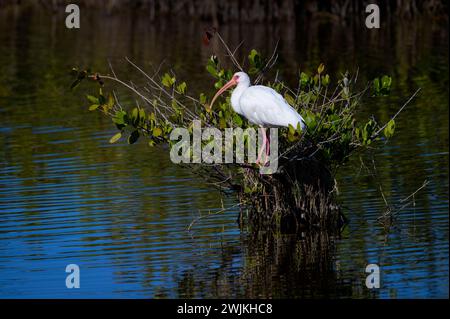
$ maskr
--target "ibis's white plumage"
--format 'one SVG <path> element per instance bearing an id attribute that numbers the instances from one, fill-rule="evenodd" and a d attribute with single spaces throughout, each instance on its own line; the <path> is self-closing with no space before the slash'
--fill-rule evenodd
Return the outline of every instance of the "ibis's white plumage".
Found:
<path id="1" fill-rule="evenodd" d="M 243 72 L 239 72 L 234 75 L 237 77 L 237 86 L 234 90 L 231 97 L 231 103 L 234 110 L 245 117 L 251 122 L 262 127 L 287 127 L 291 124 L 295 129 L 299 122 L 303 131 L 306 127 L 303 118 L 294 108 L 289 105 L 281 95 L 271 88 L 260 85 L 250 86 L 250 81 L 248 75 Z"/>
<path id="2" fill-rule="evenodd" d="M 253 86 L 250 85 L 250 80 L 247 74 L 243 72 L 238 72 L 233 75 L 232 79 L 219 90 L 213 98 L 210 107 L 211 108 L 217 98 L 228 89 L 236 85 L 231 96 L 231 104 L 234 111 L 245 117 L 251 122 L 261 127 L 263 139 L 263 146 L 260 151 L 258 156 L 257 163 L 259 163 L 261 158 L 262 152 L 266 149 L 266 161 L 269 153 L 269 141 L 265 132 L 265 128 L 270 127 L 287 127 L 291 125 L 296 129 L 299 123 L 303 131 L 306 127 L 303 118 L 294 108 L 289 105 L 281 95 L 271 88 L 259 85 Z"/>

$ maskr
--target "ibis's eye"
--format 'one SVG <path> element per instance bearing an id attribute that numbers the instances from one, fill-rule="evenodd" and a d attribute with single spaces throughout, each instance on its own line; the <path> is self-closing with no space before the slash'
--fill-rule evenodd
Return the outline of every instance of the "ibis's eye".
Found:
<path id="1" fill-rule="evenodd" d="M 235 81 L 238 81 L 239 80 L 239 76 L 237 75 L 234 76 Z"/>

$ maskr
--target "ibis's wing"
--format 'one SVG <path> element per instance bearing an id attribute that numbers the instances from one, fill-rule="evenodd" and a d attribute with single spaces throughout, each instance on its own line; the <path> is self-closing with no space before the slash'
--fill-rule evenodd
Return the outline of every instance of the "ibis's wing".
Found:
<path id="1" fill-rule="evenodd" d="M 290 106 L 281 95 L 271 88 L 264 86 L 252 86 L 245 90 L 240 99 L 240 106 L 245 116 L 253 123 L 264 126 L 287 126 L 290 124 L 295 127 L 300 122 L 303 128 L 304 124 L 303 118 L 297 113 L 295 109 Z"/>

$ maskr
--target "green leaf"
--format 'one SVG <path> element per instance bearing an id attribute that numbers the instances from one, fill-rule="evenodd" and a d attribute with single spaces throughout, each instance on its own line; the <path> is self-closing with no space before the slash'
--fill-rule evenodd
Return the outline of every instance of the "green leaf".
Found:
<path id="1" fill-rule="evenodd" d="M 379 92 L 380 88 L 380 83 L 379 78 L 375 78 L 373 81 L 373 86 L 375 90 L 375 92 Z"/>
<path id="2" fill-rule="evenodd" d="M 217 71 L 219 62 L 217 56 L 213 55 L 212 55 L 208 61 L 206 68 L 206 69 L 213 77 L 218 78 L 219 76 Z"/>
<path id="3" fill-rule="evenodd" d="M 183 82 L 177 86 L 177 89 L 180 93 L 185 94 L 187 86 L 188 85 L 184 82 Z"/>
<path id="4" fill-rule="evenodd" d="M 296 131 L 294 127 L 290 124 L 288 125 L 289 133 L 293 135 L 294 133 L 295 135 L 295 131 Z"/>
<path id="5" fill-rule="evenodd" d="M 326 66 L 322 63 L 321 63 L 318 68 L 317 70 L 318 74 L 320 74 L 324 71 L 325 67 Z"/>
<path id="6" fill-rule="evenodd" d="M 313 78 L 314 84 L 317 85 L 319 80 L 319 76 L 317 73 Z"/>
<path id="7" fill-rule="evenodd" d="M 94 104 L 90 106 L 89 107 L 89 111 L 93 111 L 97 109 L 100 105 L 98 104 Z"/>
<path id="8" fill-rule="evenodd" d="M 220 118 L 219 121 L 219 127 L 220 129 L 224 129 L 227 125 L 227 123 L 225 119 L 224 118 Z"/>
<path id="9" fill-rule="evenodd" d="M 241 117 L 236 113 L 233 116 L 233 121 L 238 127 L 242 127 L 243 123 L 243 121 Z"/>
<path id="10" fill-rule="evenodd" d="M 146 120 L 145 119 L 146 117 L 145 110 L 141 108 L 140 110 L 139 108 L 139 117 L 140 121 Z"/>
<path id="11" fill-rule="evenodd" d="M 206 97 L 207 96 L 203 93 L 201 93 L 199 97 L 200 104 L 205 105 L 207 100 Z"/>
<path id="12" fill-rule="evenodd" d="M 290 94 L 286 93 L 284 95 L 285 100 L 287 101 L 289 105 L 294 106 L 295 106 L 295 100 Z"/>
<path id="13" fill-rule="evenodd" d="M 307 112 L 306 110 L 306 114 L 304 117 L 305 122 L 307 127 L 312 130 L 316 127 L 317 123 L 315 114 L 312 112 L 308 110 Z"/>
<path id="14" fill-rule="evenodd" d="M 129 144 L 133 144 L 138 140 L 139 136 L 139 132 L 140 131 L 136 130 L 132 132 L 128 138 L 128 142 Z"/>
<path id="15" fill-rule="evenodd" d="M 114 123 L 119 124 L 123 124 L 127 121 L 125 121 L 127 113 L 124 111 L 118 111 L 116 113 L 112 119 Z"/>
<path id="16" fill-rule="evenodd" d="M 120 130 L 127 126 L 128 124 L 128 116 L 126 112 L 122 110 L 121 111 L 117 111 L 115 115 L 113 116 L 112 120 L 116 125 L 119 130 Z"/>
<path id="17" fill-rule="evenodd" d="M 376 96 L 387 96 L 390 92 L 392 82 L 392 78 L 386 75 L 384 75 L 380 78 L 375 78 L 372 85 L 374 93 L 373 95 Z"/>
<path id="18" fill-rule="evenodd" d="M 162 133 L 162 132 L 161 128 L 157 127 L 155 127 L 152 132 L 152 135 L 155 137 L 159 137 Z"/>
<path id="19" fill-rule="evenodd" d="M 134 126 L 136 126 L 138 124 L 139 120 L 139 112 L 138 108 L 134 108 L 132 111 L 131 118 L 131 120 Z"/>
<path id="20" fill-rule="evenodd" d="M 218 75 L 217 71 L 215 67 L 209 64 L 206 67 L 206 69 L 208 72 L 209 73 L 214 77 L 217 77 Z"/>
<path id="21" fill-rule="evenodd" d="M 99 99 L 97 97 L 90 95 L 88 95 L 86 96 L 90 103 L 91 102 L 93 104 L 100 104 Z"/>
<path id="22" fill-rule="evenodd" d="M 248 73 L 251 74 L 255 74 L 261 71 L 264 66 L 264 62 L 260 54 L 254 49 L 252 49 L 248 57 L 249 62 L 250 66 L 248 70 Z"/>
<path id="23" fill-rule="evenodd" d="M 259 55 L 258 54 L 257 50 L 253 49 L 250 51 L 249 58 L 250 62 L 254 62 L 255 56 Z"/>
<path id="24" fill-rule="evenodd" d="M 177 100 L 173 99 L 171 102 L 171 105 L 174 110 L 177 114 L 180 114 L 181 113 L 180 106 L 179 108 Z"/>
<path id="25" fill-rule="evenodd" d="M 322 83 L 325 87 L 326 86 L 330 83 L 330 78 L 328 74 L 324 75 L 326 76 L 322 76 Z"/>
<path id="26" fill-rule="evenodd" d="M 384 130 L 384 133 L 385 137 L 389 139 L 390 138 L 394 135 L 395 129 L 395 122 L 392 118 L 388 123 Z"/>
<path id="27" fill-rule="evenodd" d="M 168 73 L 165 73 L 162 79 L 162 84 L 167 87 L 169 88 L 172 87 L 175 82 L 175 77 L 171 77 Z"/>
<path id="28" fill-rule="evenodd" d="M 391 85 L 392 81 L 392 78 L 386 75 L 384 75 L 381 80 L 382 86 L 384 88 L 389 89 Z"/>
<path id="29" fill-rule="evenodd" d="M 120 132 L 116 134 L 112 137 L 111 138 L 109 141 L 110 144 L 111 142 L 111 144 L 115 143 L 122 137 L 122 133 Z"/>
<path id="30" fill-rule="evenodd" d="M 355 129 L 355 135 L 358 140 L 360 140 L 361 135 L 361 131 L 357 126 Z"/>
<path id="31" fill-rule="evenodd" d="M 110 109 L 114 106 L 115 102 L 114 98 L 112 94 L 109 94 L 108 96 L 107 107 Z"/>
<path id="32" fill-rule="evenodd" d="M 303 87 L 305 87 L 309 84 L 310 80 L 309 76 L 306 73 L 302 72 L 300 74 L 300 85 Z"/>
<path id="33" fill-rule="evenodd" d="M 172 132 L 173 128 L 172 126 L 168 125 L 167 126 L 167 122 L 165 128 L 164 126 L 164 131 L 165 133 L 170 134 Z"/>
<path id="34" fill-rule="evenodd" d="M 149 119 L 151 129 L 152 129 L 156 121 L 156 119 L 155 112 L 154 114 L 153 112 L 148 115 L 148 121 Z"/>
<path id="35" fill-rule="evenodd" d="M 216 89 L 221 89 L 219 88 L 223 87 L 224 84 L 223 81 L 219 80 L 221 81 L 217 81 L 214 86 L 215 86 Z"/>
<path id="36" fill-rule="evenodd" d="M 257 50 L 253 49 L 252 49 L 250 53 L 248 58 L 249 58 L 250 63 L 257 67 L 259 66 L 259 62 L 261 61 L 261 57 Z"/>
<path id="37" fill-rule="evenodd" d="M 371 120 L 369 120 L 365 125 L 362 131 L 362 137 L 363 141 L 362 141 L 364 145 L 369 145 L 372 141 L 371 137 L 373 133 L 375 123 Z"/>
<path id="38" fill-rule="evenodd" d="M 234 73 L 233 74 L 232 70 L 227 70 L 225 73 L 225 77 L 227 81 L 231 80 L 232 77 Z"/>

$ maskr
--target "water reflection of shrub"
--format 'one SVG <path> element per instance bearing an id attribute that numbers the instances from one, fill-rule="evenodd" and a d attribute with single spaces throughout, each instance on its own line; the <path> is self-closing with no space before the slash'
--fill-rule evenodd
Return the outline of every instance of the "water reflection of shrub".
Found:
<path id="1" fill-rule="evenodd" d="M 205 269 L 187 270 L 177 279 L 179 298 L 198 298 L 203 294 L 217 298 L 227 298 L 231 297 L 244 298 L 328 298 L 345 295 L 351 295 L 352 283 L 341 278 L 334 258 L 335 246 L 334 242 L 335 238 L 327 232 L 316 232 L 289 234 L 277 234 L 269 231 L 246 235 L 242 240 L 241 251 L 237 251 L 236 246 L 223 246 L 220 266 L 213 269 L 208 269 L 208 275 L 205 279 Z"/>

